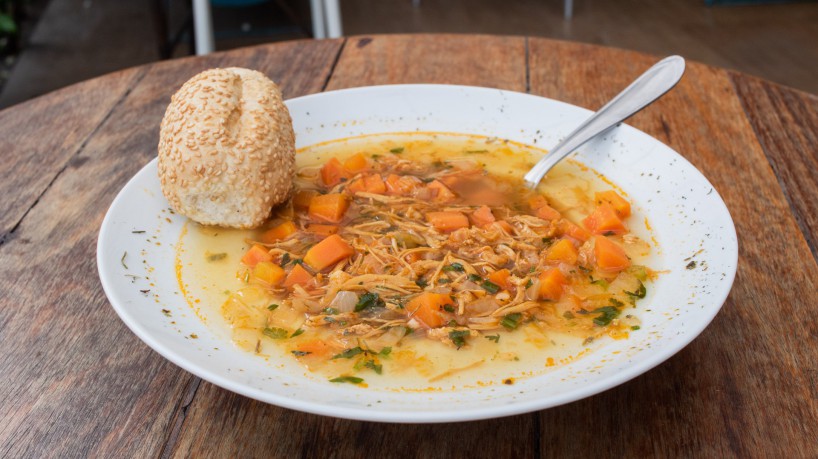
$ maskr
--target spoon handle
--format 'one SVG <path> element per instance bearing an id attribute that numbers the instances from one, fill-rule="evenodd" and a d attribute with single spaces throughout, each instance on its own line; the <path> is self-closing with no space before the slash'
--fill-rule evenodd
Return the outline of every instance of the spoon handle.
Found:
<path id="1" fill-rule="evenodd" d="M 645 72 L 565 138 L 544 157 L 525 175 L 524 179 L 527 186 L 532 189 L 536 187 L 548 171 L 557 163 L 569 154 L 594 137 L 608 130 L 629 117 L 660 97 L 676 85 L 683 75 L 685 68 L 685 60 L 679 56 L 670 56 L 660 61 Z"/>

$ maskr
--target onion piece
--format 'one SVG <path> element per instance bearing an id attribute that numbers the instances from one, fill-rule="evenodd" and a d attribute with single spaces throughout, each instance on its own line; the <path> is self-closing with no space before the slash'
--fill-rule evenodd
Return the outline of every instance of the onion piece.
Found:
<path id="1" fill-rule="evenodd" d="M 339 291 L 336 295 L 334 299 L 330 302 L 329 307 L 334 309 L 342 313 L 349 312 L 353 312 L 357 303 L 360 299 L 356 293 L 349 291 Z"/>
<path id="2" fill-rule="evenodd" d="M 531 278 L 531 284 L 527 289 L 526 287 L 525 296 L 527 300 L 534 301 L 538 299 L 539 297 L 540 286 L 540 282 L 539 278 Z"/>

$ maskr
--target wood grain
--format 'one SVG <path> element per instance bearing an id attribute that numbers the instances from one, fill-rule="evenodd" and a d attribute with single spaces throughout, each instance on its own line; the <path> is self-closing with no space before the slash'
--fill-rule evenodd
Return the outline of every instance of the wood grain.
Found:
<path id="1" fill-rule="evenodd" d="M 291 42 L 151 65 L 83 84 L 1 113 L 6 120 L 61 109 L 65 119 L 95 113 L 97 123 L 66 120 L 67 127 L 50 131 L 16 121 L 0 125 L 0 139 L 35 132 L 43 145 L 58 145 L 64 167 L 32 165 L 28 174 L 50 177 L 45 186 L 34 178 L 21 192 L 40 197 L 12 204 L 20 222 L 0 247 L 0 457 L 184 457 L 191 456 L 354 457 L 366 456 L 460 457 L 606 457 L 610 456 L 711 457 L 807 457 L 815 454 L 814 432 L 818 426 L 818 322 L 813 320 L 818 270 L 806 239 L 815 237 L 814 186 L 809 174 L 814 167 L 815 97 L 693 63 L 682 83 L 667 96 L 632 119 L 632 124 L 670 145 L 705 173 L 725 200 L 736 224 L 741 251 L 735 286 L 722 311 L 699 338 L 664 364 L 628 383 L 591 398 L 541 412 L 489 421 L 443 425 L 393 425 L 348 421 L 305 414 L 256 402 L 199 380 L 153 353 L 125 328 L 112 311 L 99 286 L 94 260 L 96 233 L 109 203 L 128 178 L 155 155 L 158 125 L 171 94 L 189 77 L 207 67 L 237 65 L 260 69 L 282 85 L 286 97 L 352 86 L 395 83 L 457 83 L 526 90 L 591 108 L 598 107 L 654 61 L 652 57 L 632 52 L 539 39 L 445 35 L 352 37 L 342 41 Z M 12 148 L 11 161 L 0 166 L 3 177 L 11 177 L 30 143 Z M 80 97 L 93 91 L 93 84 L 102 87 L 99 99 Z"/>
<path id="2" fill-rule="evenodd" d="M 144 69 L 131 69 L 79 84 L 0 112 L 0 125 L 4 133 L 0 138 L 0 148 L 7 162 L 0 170 L 0 213 L 0 245 L 33 204 L 47 188 L 57 174 L 62 171 L 76 154 L 79 148 L 107 116 L 128 90 L 144 73 Z"/>
<path id="3" fill-rule="evenodd" d="M 770 162 L 814 257 L 818 260 L 818 184 L 818 150 L 818 97 L 767 82 L 760 79 L 737 73 L 731 71 L 730 76 L 740 97 L 747 116 Z"/>
<path id="4" fill-rule="evenodd" d="M 526 91 L 525 66 L 525 37 L 496 37 L 480 35 L 393 35 L 376 37 L 365 36 L 349 38 L 328 85 L 328 90 L 371 85 L 422 83 L 472 85 Z"/>
<path id="5" fill-rule="evenodd" d="M 171 435 L 173 426 L 184 420 L 184 401 L 198 385 L 197 379 L 155 354 L 130 333 L 110 308 L 97 279 L 95 256 L 97 230 L 110 203 L 124 183 L 155 155 L 158 138 L 158 126 L 171 95 L 191 75 L 207 67 L 239 65 L 260 69 L 283 84 L 283 90 L 289 97 L 321 90 L 341 43 L 335 41 L 315 43 L 305 42 L 247 49 L 242 52 L 169 62 L 143 68 L 144 75 L 118 104 L 90 138 L 73 141 L 77 156 L 31 209 L 8 241 L 0 249 L 0 356 L 0 412 L 4 413 L 0 431 L 0 457 L 158 457 Z M 296 79 L 293 63 L 305 72 Z"/>
<path id="6" fill-rule="evenodd" d="M 805 434 L 805 426 L 818 426 L 818 412 L 812 380 L 818 359 L 818 349 L 814 344 L 818 329 L 813 321 L 793 319 L 814 309 L 814 299 L 818 297 L 818 269 L 802 236 L 726 71 L 691 63 L 683 80 L 674 90 L 628 122 L 663 141 L 696 165 L 716 187 L 732 214 L 739 238 L 740 256 L 737 277 L 730 297 L 713 323 L 690 346 L 658 368 L 629 383 L 585 401 L 541 413 L 543 436 L 564 426 L 593 425 L 596 429 L 579 431 L 573 438 L 557 435 L 547 442 L 560 451 L 574 442 L 585 446 L 582 455 L 726 456 L 751 457 L 762 451 L 777 457 L 806 457 L 816 452 L 814 439 Z M 529 40 L 531 92 L 594 108 L 598 107 L 654 62 L 654 58 L 637 53 L 590 46 L 533 39 Z M 628 440 L 598 441 L 598 437 L 614 439 L 623 425 L 628 427 Z M 775 123 L 775 112 L 758 113 L 759 124 Z M 772 438 L 788 438 L 786 442 L 766 440 Z"/>

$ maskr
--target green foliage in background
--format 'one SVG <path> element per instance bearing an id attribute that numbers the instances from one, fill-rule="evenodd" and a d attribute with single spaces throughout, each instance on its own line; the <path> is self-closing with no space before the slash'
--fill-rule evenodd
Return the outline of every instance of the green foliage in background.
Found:
<path id="1" fill-rule="evenodd" d="M 19 27 L 18 22 L 23 5 L 25 0 L 0 0 L 0 54 L 14 53 L 18 44 L 19 36 Z"/>

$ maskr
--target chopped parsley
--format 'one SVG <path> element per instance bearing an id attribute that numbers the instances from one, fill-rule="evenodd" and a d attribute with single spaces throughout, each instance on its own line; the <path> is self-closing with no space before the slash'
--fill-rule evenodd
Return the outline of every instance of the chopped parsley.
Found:
<path id="1" fill-rule="evenodd" d="M 424 287 L 428 286 L 428 282 L 426 280 L 422 279 L 417 279 L 415 282 L 416 285 L 421 288 L 426 288 Z"/>
<path id="2" fill-rule="evenodd" d="M 639 287 L 637 288 L 635 292 L 630 292 L 626 291 L 623 293 L 625 293 L 630 296 L 641 299 L 646 297 L 646 288 L 642 282 L 640 280 L 639 285 Z"/>
<path id="3" fill-rule="evenodd" d="M 454 345 L 459 349 L 466 344 L 466 338 L 470 336 L 470 330 L 452 330 L 448 335 Z"/>
<path id="4" fill-rule="evenodd" d="M 468 277 L 469 280 L 473 282 L 478 282 L 482 281 L 482 279 L 479 275 L 475 274 L 469 274 Z"/>
<path id="5" fill-rule="evenodd" d="M 355 307 L 354 311 L 359 312 L 369 308 L 381 307 L 385 307 L 385 302 L 381 299 L 377 293 L 368 292 L 362 295 L 359 300 Z"/>
<path id="6" fill-rule="evenodd" d="M 301 328 L 300 328 L 294 332 L 293 333 L 290 337 L 292 338 L 300 335 L 304 333 L 304 330 Z"/>
<path id="7" fill-rule="evenodd" d="M 487 335 L 483 337 L 485 338 L 496 343 L 499 343 L 500 337 L 499 333 L 495 335 Z"/>
<path id="8" fill-rule="evenodd" d="M 383 348 L 382 348 L 378 355 L 384 356 L 388 356 L 391 353 L 392 349 L 392 348 L 388 346 Z"/>
<path id="9" fill-rule="evenodd" d="M 287 330 L 280 328 L 264 328 L 262 332 L 267 337 L 274 339 L 282 339 L 286 338 L 290 334 Z"/>
<path id="10" fill-rule="evenodd" d="M 365 381 L 361 378 L 353 376 L 341 376 L 329 380 L 330 382 L 337 383 L 346 383 L 359 384 Z"/>
<path id="11" fill-rule="evenodd" d="M 361 347 L 353 347 L 355 348 L 346 349 L 342 352 L 332 357 L 332 359 L 341 359 L 339 358 L 349 359 L 365 352 Z"/>
<path id="12" fill-rule="evenodd" d="M 266 308 L 270 311 L 274 311 L 280 306 L 277 304 L 271 304 Z"/>
<path id="13" fill-rule="evenodd" d="M 593 323 L 600 326 L 606 326 L 610 324 L 612 320 L 619 316 L 620 312 L 616 307 L 608 306 L 597 308 L 591 312 L 601 314 L 593 319 Z"/>
<path id="14" fill-rule="evenodd" d="M 459 272 L 463 272 L 466 270 L 465 269 L 462 264 L 455 262 L 442 268 L 442 271 L 446 272 L 455 271 Z"/>
<path id="15" fill-rule="evenodd" d="M 637 325 L 631 327 L 631 330 L 636 331 L 641 329 L 641 327 Z"/>
<path id="16" fill-rule="evenodd" d="M 371 369 L 376 373 L 380 375 L 381 373 L 382 375 L 382 365 L 377 363 L 373 360 L 368 360 L 364 363 L 364 367 Z"/>
<path id="17" fill-rule="evenodd" d="M 484 280 L 480 285 L 482 288 L 492 294 L 494 294 L 500 291 L 500 287 L 496 284 L 488 280 Z"/>
<path id="18" fill-rule="evenodd" d="M 454 307 L 451 305 L 447 304 L 443 306 L 443 309 L 447 312 L 454 313 L 455 311 Z"/>
<path id="19" fill-rule="evenodd" d="M 522 320 L 522 313 L 512 313 L 504 316 L 500 323 L 503 327 L 509 330 L 513 330 L 517 328 L 520 324 Z"/>
<path id="20" fill-rule="evenodd" d="M 404 147 L 402 146 L 400 147 L 396 147 L 389 150 L 391 153 L 396 154 L 400 154 L 404 152 Z"/>

